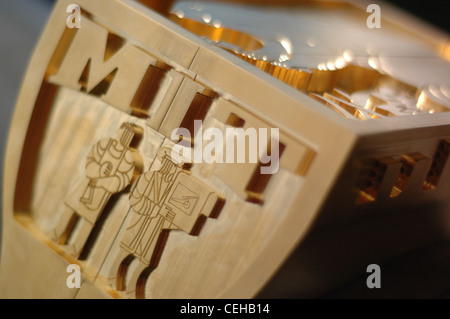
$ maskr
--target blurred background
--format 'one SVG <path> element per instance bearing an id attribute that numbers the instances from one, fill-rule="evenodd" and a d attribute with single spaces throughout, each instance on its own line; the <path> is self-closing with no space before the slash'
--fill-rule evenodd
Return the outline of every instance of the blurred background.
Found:
<path id="1" fill-rule="evenodd" d="M 1 151 L 0 190 L 3 194 L 2 187 L 11 187 L 11 185 L 3 185 L 3 159 L 9 125 L 18 92 L 30 57 L 48 18 L 51 12 L 54 0 L 0 0 L 0 118 L 0 147 Z M 448 13 L 445 6 L 446 0 L 436 0 L 432 2 L 425 2 L 401 0 L 386 1 L 410 13 L 444 31 L 450 33 Z M 282 277 L 277 283 L 271 283 L 273 290 L 282 289 Z M 276 295 L 266 292 L 261 293 L 261 297 L 276 297 Z M 295 263 L 286 266 L 291 268 L 287 272 L 295 272 Z M 250 2 L 264 3 L 264 0 L 251 0 Z M 400 272 L 404 269 L 398 265 Z M 291 297 L 296 297 L 294 293 Z"/>

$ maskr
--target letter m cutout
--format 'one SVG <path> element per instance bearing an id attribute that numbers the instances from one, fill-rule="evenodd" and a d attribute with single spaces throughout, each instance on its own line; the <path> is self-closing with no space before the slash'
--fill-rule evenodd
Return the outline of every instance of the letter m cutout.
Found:
<path id="1" fill-rule="evenodd" d="M 139 87 L 146 72 L 151 65 L 156 64 L 156 60 L 141 50 L 125 42 L 125 40 L 90 20 L 86 17 L 83 21 L 83 28 L 77 29 L 66 29 L 54 54 L 47 73 L 49 82 L 78 90 L 82 90 L 100 97 L 106 102 L 126 112 L 130 112 L 130 105 Z"/>

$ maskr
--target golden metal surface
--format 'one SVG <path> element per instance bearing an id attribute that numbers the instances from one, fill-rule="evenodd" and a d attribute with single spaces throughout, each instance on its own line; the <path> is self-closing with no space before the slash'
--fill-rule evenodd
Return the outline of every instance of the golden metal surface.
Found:
<path id="1" fill-rule="evenodd" d="M 435 43 L 410 32 L 400 23 L 392 23 L 381 15 L 382 28 L 370 29 L 365 22 L 370 14 L 365 11 L 364 3 L 359 6 L 355 2 L 339 1 L 319 1 L 301 1 L 296 6 L 282 7 L 269 7 L 193 1 L 178 1 L 172 8 L 171 19 L 192 32 L 235 54 L 242 59 L 289 85 L 305 93 L 313 93 L 313 97 L 329 107 L 336 104 L 334 92 L 337 88 L 350 95 L 350 105 L 343 106 L 347 111 L 341 111 L 342 105 L 336 105 L 332 108 L 344 117 L 362 119 L 390 116 L 413 115 L 420 113 L 436 113 L 450 110 L 450 65 L 448 61 L 448 43 Z M 356 109 L 348 113 L 348 107 Z"/>
<path id="2" fill-rule="evenodd" d="M 363 275 L 368 264 L 387 265 L 392 258 L 450 238 L 449 208 L 450 170 L 450 115 L 448 111 L 449 63 L 443 56 L 449 36 L 437 35 L 421 24 L 383 6 L 382 29 L 369 29 L 366 24 L 367 13 L 360 1 L 302 1 L 287 8 L 192 3 L 186 7 L 200 18 L 188 15 L 175 3 L 173 18 L 200 37 L 143 6 L 159 4 L 152 0 L 79 0 L 83 28 L 70 31 L 67 27 L 67 9 L 72 0 L 58 1 L 31 59 L 12 120 L 5 159 L 3 199 L 3 242 L 0 269 L 0 297 L 82 298 L 93 297 L 130 298 L 246 298 L 257 296 L 295 249 L 299 253 L 294 276 L 290 275 L 288 282 L 295 285 L 297 296 L 320 297 Z M 204 129 L 243 131 L 249 143 L 233 143 L 233 157 L 244 146 L 250 159 L 250 141 L 258 141 L 260 161 L 196 161 L 196 151 L 212 153 L 208 139 L 199 133 Z M 134 159 L 135 175 L 121 166 L 127 178 L 118 183 L 111 169 L 120 157 L 109 146 L 107 155 L 95 160 L 101 171 L 85 166 L 93 146 L 118 139 L 116 132 L 124 122 L 135 124 L 137 139 L 123 143 L 120 154 Z M 78 184 L 95 179 L 92 185 L 106 189 L 105 205 L 84 208 L 85 196 L 77 192 Z M 134 204 L 139 197 L 153 210 L 143 222 L 158 226 L 138 237 L 130 227 L 144 210 Z M 194 162 L 171 159 L 161 163 L 167 148 L 181 146 L 194 152 Z M 186 196 L 193 197 L 197 193 L 201 211 L 177 211 Z M 81 270 L 78 288 L 67 285 L 67 267 L 76 264 Z M 268 155 L 278 154 L 276 174 L 261 174 Z M 137 251 L 129 245 L 128 237 L 151 245 L 149 250 Z M 186 188 L 177 188 L 176 170 L 180 175 Z M 77 214 L 87 220 L 73 226 Z M 270 129 L 271 140 L 260 142 Z M 159 240 L 141 240 L 148 235 Z M 153 184 L 152 178 L 167 184 Z M 132 251 L 122 249 L 123 241 Z M 131 185 L 139 173 L 142 178 Z"/>

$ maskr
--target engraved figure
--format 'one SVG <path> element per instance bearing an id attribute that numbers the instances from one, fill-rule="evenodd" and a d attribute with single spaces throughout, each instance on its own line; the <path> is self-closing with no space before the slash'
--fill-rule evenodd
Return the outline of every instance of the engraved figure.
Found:
<path id="1" fill-rule="evenodd" d="M 110 283 L 118 290 L 127 290 L 127 294 L 134 294 L 138 298 L 144 298 L 145 283 L 152 270 L 157 267 L 170 230 L 181 230 L 192 235 L 197 235 L 208 216 L 216 219 L 225 201 L 210 188 L 191 176 L 188 170 L 183 169 L 183 165 L 175 163 L 171 157 L 171 150 L 165 147 L 159 151 L 154 165 L 162 165 L 158 170 L 150 170 L 139 177 L 132 189 L 130 196 L 130 203 L 133 214 L 121 240 L 120 251 L 116 257 L 110 272 Z M 126 275 L 129 266 L 135 258 L 138 263 L 128 281 Z"/>
<path id="2" fill-rule="evenodd" d="M 61 244 L 66 244 L 69 238 L 73 257 L 79 257 L 92 229 L 102 213 L 111 196 L 124 190 L 134 179 L 140 171 L 141 161 L 139 153 L 131 147 L 133 140 L 142 136 L 142 128 L 130 123 L 123 123 L 118 132 L 118 139 L 114 138 L 102 139 L 93 146 L 87 158 L 86 167 L 86 177 L 76 185 L 74 189 L 68 193 L 65 199 L 66 208 L 59 220 L 54 230 L 54 240 Z M 76 232 L 75 227 L 76 223 L 80 223 Z"/>

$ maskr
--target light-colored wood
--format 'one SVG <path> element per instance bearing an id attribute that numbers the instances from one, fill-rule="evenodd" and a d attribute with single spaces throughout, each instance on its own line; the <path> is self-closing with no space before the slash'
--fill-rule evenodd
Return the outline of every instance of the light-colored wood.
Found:
<path id="1" fill-rule="evenodd" d="M 130 194 L 130 205 L 132 210 L 131 219 L 124 225 L 125 231 L 120 242 L 120 252 L 115 258 L 109 271 L 110 275 L 108 279 L 116 290 L 123 291 L 139 298 L 145 298 L 145 284 L 150 274 L 158 265 L 168 237 L 172 231 L 181 231 L 194 236 L 198 235 L 207 217 L 217 218 L 223 206 L 223 200 L 210 188 L 195 180 L 189 173 L 182 168 L 183 164 L 174 162 L 171 156 L 171 148 L 162 148 L 158 153 L 157 157 L 151 169 L 140 176 Z M 128 270 L 133 259 L 137 259 L 138 266 L 133 267 L 132 274 L 127 274 Z"/>
<path id="2" fill-rule="evenodd" d="M 394 75 L 388 76 L 355 64 L 337 71 L 306 67 L 296 70 L 239 56 L 193 34 L 132 0 L 78 0 L 83 12 L 81 29 L 67 29 L 66 22 L 68 0 L 59 0 L 30 62 L 12 122 L 5 161 L 3 205 L 3 244 L 0 268 L 0 297 L 131 298 L 246 298 L 255 296 L 309 231 L 328 231 L 334 241 L 333 225 L 346 225 L 378 209 L 433 201 L 447 206 L 450 183 L 450 114 L 445 103 L 432 98 L 433 89 L 424 90 Z M 260 143 L 264 132 L 270 132 L 270 138 L 254 148 L 258 156 L 279 149 L 275 174 L 262 174 L 263 160 L 250 161 L 254 157 L 248 142 L 243 163 L 236 163 L 240 147 L 233 143 L 233 163 L 199 161 L 195 156 L 181 160 L 171 153 L 175 146 L 183 146 L 183 150 L 206 152 L 211 146 L 207 138 L 198 139 L 208 129 L 217 129 L 227 141 L 227 129 L 240 129 Z M 399 107 L 378 89 L 382 86 L 396 90 L 399 95 L 411 90 L 418 95 L 409 98 L 422 103 L 417 110 L 437 113 L 400 116 Z M 78 264 L 82 272 L 82 287 L 74 290 L 66 286 L 68 264 Z M 317 292 L 335 288 L 342 281 L 335 278 L 310 290 Z M 449 63 L 434 56 L 430 64 L 446 66 L 437 76 L 438 80 L 445 77 Z M 348 280 L 358 272 L 353 264 L 348 270 L 339 268 L 339 273 Z M 410 244 L 385 250 L 376 256 L 392 256 Z M 358 265 L 367 259 L 350 255 Z M 203 131 L 195 131 L 196 122 L 201 120 Z M 410 246 L 420 244 L 420 238 Z"/>
<path id="3" fill-rule="evenodd" d="M 3 273 L 9 275 L 2 275 L 0 279 L 2 298 L 35 298 L 38 296 L 41 298 L 53 298 L 70 299 L 75 297 L 78 292 L 77 288 L 69 289 L 66 285 L 66 281 L 69 274 L 67 271 L 67 265 L 77 263 L 76 259 L 65 258 L 63 252 L 55 245 L 50 242 L 47 237 L 43 236 L 41 231 L 34 226 L 34 221 L 20 216 L 19 220 L 11 223 L 9 228 L 5 228 L 2 250 L 3 256 L 7 256 L 2 261 L 1 268 Z M 48 271 L 50 264 L 52 271 Z"/>

